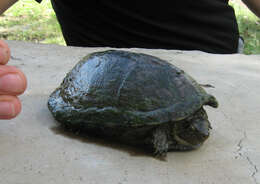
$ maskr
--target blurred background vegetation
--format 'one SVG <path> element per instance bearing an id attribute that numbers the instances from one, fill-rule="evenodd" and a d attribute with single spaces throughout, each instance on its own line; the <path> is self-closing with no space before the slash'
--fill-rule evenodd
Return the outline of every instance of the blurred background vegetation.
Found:
<path id="1" fill-rule="evenodd" d="M 50 0 L 43 0 L 41 4 L 38 3 L 34 0 L 19 0 L 16 4 L 7 10 L 4 14 L 0 16 L 0 39 L 30 41 L 38 43 L 52 43 L 56 44 L 65 45 L 65 42 L 62 36 L 62 34 L 54 12 L 52 8 Z"/>
<path id="2" fill-rule="evenodd" d="M 62 36 L 62 34 L 54 12 L 51 6 L 50 0 L 43 0 L 41 4 L 36 3 L 34 0 L 20 0 L 13 6 L 2 15 L 0 17 L 0 39 L 30 41 L 38 43 L 47 43 L 65 45 L 65 42 Z M 240 33 L 245 41 L 245 45 L 244 54 L 260 54 L 260 20 L 254 14 L 249 11 L 243 3 L 239 0 L 230 0 L 230 5 L 234 7 L 236 14 L 238 22 Z"/>

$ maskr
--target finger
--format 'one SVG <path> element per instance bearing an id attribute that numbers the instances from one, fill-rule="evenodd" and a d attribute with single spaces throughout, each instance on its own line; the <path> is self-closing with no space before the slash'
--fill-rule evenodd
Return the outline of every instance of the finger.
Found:
<path id="1" fill-rule="evenodd" d="M 0 95 L 0 119 L 11 119 L 17 116 L 21 111 L 21 103 L 20 101 L 16 96 Z"/>
<path id="2" fill-rule="evenodd" d="M 14 96 L 22 94 L 25 90 L 27 86 L 27 81 L 25 76 L 20 70 L 13 66 L 0 65 L 0 95 L 12 95 Z"/>
<path id="3" fill-rule="evenodd" d="M 0 64 L 1 64 L 3 65 L 7 63 L 10 58 L 10 50 L 8 46 L 4 41 L 0 40 Z"/>

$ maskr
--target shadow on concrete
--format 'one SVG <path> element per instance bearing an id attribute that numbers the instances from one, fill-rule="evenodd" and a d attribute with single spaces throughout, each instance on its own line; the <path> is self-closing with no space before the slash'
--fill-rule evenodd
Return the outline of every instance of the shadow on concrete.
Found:
<path id="1" fill-rule="evenodd" d="M 99 136 L 89 133 L 85 133 L 73 131 L 68 130 L 61 126 L 57 126 L 50 128 L 55 134 L 70 138 L 70 139 L 74 139 L 84 143 L 90 144 L 94 144 L 100 146 L 108 147 L 113 149 L 122 151 L 123 152 L 127 152 L 130 156 L 137 157 L 149 157 L 162 161 L 166 161 L 166 157 L 154 157 L 154 155 L 148 150 L 143 147 L 139 146 L 133 146 L 124 144 L 109 138 L 103 138 Z"/>

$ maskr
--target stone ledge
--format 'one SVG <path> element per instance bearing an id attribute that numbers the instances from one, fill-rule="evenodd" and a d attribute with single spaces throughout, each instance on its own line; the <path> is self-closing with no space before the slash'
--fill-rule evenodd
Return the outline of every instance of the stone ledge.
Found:
<path id="1" fill-rule="evenodd" d="M 199 150 L 188 152 L 173 152 L 169 153 L 166 161 L 157 160 L 127 146 L 89 138 L 81 138 L 74 135 L 66 134 L 56 128 L 57 124 L 53 119 L 48 110 L 46 104 L 48 96 L 60 83 L 65 75 L 76 63 L 82 57 L 91 52 L 104 50 L 109 48 L 86 48 L 39 44 L 12 41 L 8 41 L 12 54 L 12 58 L 9 64 L 21 68 L 28 77 L 28 90 L 21 97 L 23 105 L 23 112 L 15 120 L 1 121 L 0 130 L 0 183 L 17 183 L 36 184 L 56 183 L 72 183 L 76 184 L 85 183 L 108 183 L 125 184 L 140 183 L 158 184 L 183 183 L 196 184 L 200 183 L 211 184 L 215 183 L 228 184 L 233 183 L 256 184 L 260 182 L 260 176 L 258 171 L 260 167 L 259 145 L 260 133 L 259 119 L 260 109 L 259 97 L 260 87 L 260 55 L 245 56 L 240 54 L 226 55 L 209 54 L 197 51 L 188 51 L 137 49 L 130 49 L 133 51 L 151 54 L 167 60 L 191 74 L 199 83 L 212 85 L 216 88 L 205 88 L 219 100 L 220 105 L 218 109 L 206 108 L 213 127 L 212 133 L 208 141 Z"/>

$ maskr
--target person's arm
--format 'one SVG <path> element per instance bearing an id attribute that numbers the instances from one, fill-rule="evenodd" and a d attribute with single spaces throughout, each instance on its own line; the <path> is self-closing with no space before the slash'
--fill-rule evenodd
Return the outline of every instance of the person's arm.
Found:
<path id="1" fill-rule="evenodd" d="M 0 0 L 0 15 L 3 13 L 16 2 L 19 0 Z"/>
<path id="2" fill-rule="evenodd" d="M 242 0 L 254 14 L 260 18 L 260 0 Z"/>

